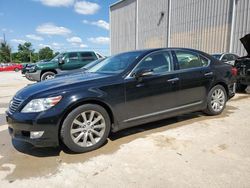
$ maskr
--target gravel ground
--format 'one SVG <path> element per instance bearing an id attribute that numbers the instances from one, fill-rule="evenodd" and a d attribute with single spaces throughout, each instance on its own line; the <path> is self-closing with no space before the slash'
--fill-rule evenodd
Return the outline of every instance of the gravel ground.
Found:
<path id="1" fill-rule="evenodd" d="M 83 154 L 73 154 L 64 148 L 35 148 L 28 144 L 12 141 L 8 134 L 4 115 L 8 102 L 17 90 L 31 83 L 21 76 L 20 73 L 0 73 L 0 178 L 0 187 L 25 187 L 29 186 L 46 188 L 47 187 L 141 187 L 214 187 L 233 187 L 250 187 L 250 123 L 249 125 L 250 98 L 250 94 L 237 94 L 233 99 L 229 101 L 225 110 L 221 115 L 215 117 L 207 116 L 199 112 L 193 113 L 132 128 L 111 135 L 106 144 L 98 150 Z"/>

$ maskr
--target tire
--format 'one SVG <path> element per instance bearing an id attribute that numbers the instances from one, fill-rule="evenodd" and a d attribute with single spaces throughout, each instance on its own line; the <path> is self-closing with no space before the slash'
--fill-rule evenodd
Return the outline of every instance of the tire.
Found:
<path id="1" fill-rule="evenodd" d="M 17 72 L 20 70 L 17 68 L 15 68 L 14 71 Z"/>
<path id="2" fill-rule="evenodd" d="M 63 122 L 60 132 L 61 141 L 72 151 L 77 153 L 81 153 L 91 151 L 96 149 L 102 146 L 106 141 L 110 131 L 111 125 L 110 118 L 106 110 L 102 107 L 98 105 L 90 104 L 87 104 L 80 106 L 70 112 Z"/>
<path id="3" fill-rule="evenodd" d="M 52 79 L 55 77 L 55 73 L 50 71 L 43 73 L 41 77 L 41 81 Z"/>
<path id="4" fill-rule="evenodd" d="M 207 107 L 204 111 L 206 114 L 211 115 L 218 115 L 222 113 L 226 105 L 227 99 L 227 94 L 225 88 L 221 85 L 215 85 L 209 92 L 207 98 Z"/>
<path id="5" fill-rule="evenodd" d="M 237 83 L 236 88 L 237 91 L 240 92 L 245 92 L 245 91 L 247 87 L 247 85 L 245 85 Z"/>

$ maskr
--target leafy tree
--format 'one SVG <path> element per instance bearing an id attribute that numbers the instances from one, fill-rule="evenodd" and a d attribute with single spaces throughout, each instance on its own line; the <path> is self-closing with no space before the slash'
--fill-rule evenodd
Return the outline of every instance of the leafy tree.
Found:
<path id="1" fill-rule="evenodd" d="M 38 53 L 40 61 L 41 60 L 48 59 L 52 59 L 53 57 L 53 50 L 52 49 L 48 47 L 43 47 L 45 48 L 40 49 Z"/>
<path id="2" fill-rule="evenodd" d="M 26 42 L 23 44 L 19 44 L 18 47 L 18 52 L 17 56 L 18 60 L 20 60 L 22 62 L 32 62 L 32 56 L 34 52 L 34 49 L 32 49 L 32 44 L 30 42 Z"/>
<path id="3" fill-rule="evenodd" d="M 55 52 L 53 56 L 54 57 L 58 55 L 59 53 L 60 52 Z"/>
<path id="4" fill-rule="evenodd" d="M 11 47 L 7 43 L 5 40 L 1 42 L 0 45 L 0 62 L 10 62 L 11 60 Z"/>
<path id="5" fill-rule="evenodd" d="M 32 62 L 36 62 L 40 60 L 49 59 L 51 59 L 60 53 L 58 52 L 54 53 L 52 49 L 48 47 L 43 48 L 41 49 L 37 52 L 32 48 L 32 44 L 30 42 L 26 42 L 23 44 L 19 44 L 18 47 L 18 51 L 13 53 L 11 53 L 11 49 L 8 43 L 4 40 L 5 41 L 0 41 L 0 62 L 8 62 L 12 61 L 16 63 L 23 63 Z"/>
<path id="6" fill-rule="evenodd" d="M 39 53 L 33 53 L 32 56 L 32 62 L 36 62 L 39 61 Z"/>
<path id="7" fill-rule="evenodd" d="M 21 63 L 19 56 L 19 53 L 17 52 L 13 53 L 12 54 L 12 58 L 13 62 L 17 63 Z"/>

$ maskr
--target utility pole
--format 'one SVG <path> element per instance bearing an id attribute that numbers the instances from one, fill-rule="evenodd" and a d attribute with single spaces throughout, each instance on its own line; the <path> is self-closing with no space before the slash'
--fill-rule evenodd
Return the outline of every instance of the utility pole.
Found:
<path id="1" fill-rule="evenodd" d="M 235 21 L 236 13 L 237 0 L 232 0 L 233 5 L 232 8 L 232 13 L 231 24 L 230 33 L 231 31 L 230 36 L 229 51 L 231 54 L 233 51 L 233 42 L 235 29 L 235 25 L 236 19 Z"/>
<path id="2" fill-rule="evenodd" d="M 6 43 L 5 33 L 3 33 L 3 42 Z"/>
<path id="3" fill-rule="evenodd" d="M 30 63 L 32 63 L 32 59 L 31 52 L 30 53 Z"/>
<path id="4" fill-rule="evenodd" d="M 168 34 L 167 43 L 167 47 L 170 47 L 171 43 L 170 44 L 171 38 L 171 9 L 172 11 L 171 6 L 171 0 L 168 0 Z"/>

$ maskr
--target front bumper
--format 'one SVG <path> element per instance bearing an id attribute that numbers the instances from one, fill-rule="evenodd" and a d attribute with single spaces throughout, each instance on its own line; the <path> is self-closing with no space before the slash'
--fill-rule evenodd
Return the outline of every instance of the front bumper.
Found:
<path id="1" fill-rule="evenodd" d="M 31 81 L 40 81 L 41 71 L 42 70 L 38 70 L 35 72 L 26 72 L 25 75 L 26 78 Z"/>
<path id="2" fill-rule="evenodd" d="M 230 85 L 229 84 L 228 91 L 228 99 L 230 99 L 235 96 L 236 90 L 236 82 L 234 83 Z"/>
<path id="3" fill-rule="evenodd" d="M 8 124 L 9 128 L 9 132 L 12 138 L 16 140 L 27 142 L 37 147 L 55 147 L 59 145 L 58 131 L 58 127 L 54 124 L 43 123 L 37 124 L 37 119 L 35 114 L 29 114 L 29 115 L 18 113 L 15 115 L 11 114 L 8 112 L 6 112 L 6 120 Z M 30 134 L 31 130 L 32 132 L 39 131 L 44 131 L 44 134 L 39 138 L 32 139 L 30 138 Z M 36 119 L 36 121 L 33 120 Z"/>

